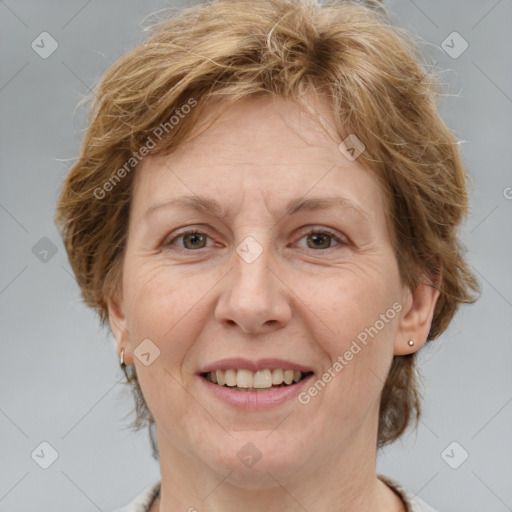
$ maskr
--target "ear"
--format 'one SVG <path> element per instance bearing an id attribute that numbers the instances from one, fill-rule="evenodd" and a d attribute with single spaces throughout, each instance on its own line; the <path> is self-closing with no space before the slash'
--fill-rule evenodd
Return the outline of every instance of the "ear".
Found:
<path id="1" fill-rule="evenodd" d="M 122 299 L 119 294 L 114 294 L 107 296 L 107 302 L 110 326 L 113 334 L 116 339 L 116 351 L 120 360 L 121 350 L 124 350 L 123 356 L 125 364 L 133 364 L 133 355 L 131 352 L 131 347 L 129 341 L 126 318 L 124 313 Z"/>
<path id="2" fill-rule="evenodd" d="M 394 355 L 404 355 L 413 353 L 420 349 L 426 341 L 430 330 L 436 304 L 440 293 L 437 286 L 422 281 L 414 290 L 408 289 L 404 291 L 404 297 L 402 303 L 403 307 L 403 311 L 394 345 Z M 409 339 L 415 343 L 411 346 L 409 344 Z"/>

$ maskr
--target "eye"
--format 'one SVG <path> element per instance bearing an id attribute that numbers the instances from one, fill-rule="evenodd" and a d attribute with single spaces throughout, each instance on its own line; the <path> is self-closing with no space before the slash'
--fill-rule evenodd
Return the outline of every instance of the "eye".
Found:
<path id="1" fill-rule="evenodd" d="M 329 230 L 323 229 L 311 229 L 300 239 L 307 238 L 307 248 L 314 249 L 329 249 L 332 247 L 331 242 L 334 240 L 337 244 L 342 246 L 347 245 L 347 242 L 343 240 L 337 235 Z"/>
<path id="2" fill-rule="evenodd" d="M 206 248 L 206 244 L 209 237 L 204 233 L 195 229 L 191 229 L 177 235 L 170 239 L 166 239 L 163 243 L 163 247 L 176 246 L 180 249 L 191 251 Z M 301 240 L 307 238 L 307 248 L 312 249 L 328 249 L 333 248 L 332 241 L 336 241 L 336 245 L 347 246 L 347 242 L 330 230 L 322 229 L 311 229 L 301 237 Z M 178 243 L 179 239 L 182 243 Z"/>
<path id="3" fill-rule="evenodd" d="M 206 241 L 209 237 L 205 234 L 197 230 L 189 230 L 180 234 L 179 234 L 170 240 L 165 240 L 163 244 L 165 248 L 166 246 L 176 245 L 175 241 L 182 239 L 182 244 L 178 245 L 179 248 L 187 250 L 192 250 L 201 249 L 206 246 Z"/>

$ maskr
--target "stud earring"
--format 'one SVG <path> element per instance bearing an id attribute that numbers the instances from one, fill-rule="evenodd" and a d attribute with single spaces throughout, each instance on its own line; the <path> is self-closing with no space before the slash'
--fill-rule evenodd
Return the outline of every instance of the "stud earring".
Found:
<path id="1" fill-rule="evenodd" d="M 414 341 L 412 339 L 408 341 L 408 344 L 411 348 L 414 344 Z"/>

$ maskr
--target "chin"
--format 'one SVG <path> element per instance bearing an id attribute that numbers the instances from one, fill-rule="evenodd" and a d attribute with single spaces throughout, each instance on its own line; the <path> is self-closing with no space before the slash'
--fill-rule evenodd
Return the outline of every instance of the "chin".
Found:
<path id="1" fill-rule="evenodd" d="M 214 455 L 214 460 L 204 460 L 204 453 L 201 459 L 223 478 L 230 474 L 225 481 L 244 489 L 261 489 L 275 487 L 277 481 L 281 483 L 288 481 L 307 463 L 311 461 L 313 455 L 310 450 L 305 454 L 303 441 L 297 439 L 295 442 L 283 433 L 279 436 L 276 431 L 272 432 L 268 431 L 256 431 L 232 432 L 234 437 L 227 442 L 219 443 L 215 452 L 208 455 Z"/>

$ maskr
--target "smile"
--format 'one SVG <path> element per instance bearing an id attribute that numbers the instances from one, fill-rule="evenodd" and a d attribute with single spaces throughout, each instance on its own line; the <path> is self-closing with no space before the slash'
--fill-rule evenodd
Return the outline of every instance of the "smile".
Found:
<path id="1" fill-rule="evenodd" d="M 308 372 L 304 373 L 298 370 L 277 368 L 275 369 L 265 369 L 254 372 L 247 369 L 237 369 L 217 370 L 200 374 L 207 380 L 219 386 L 225 386 L 239 391 L 252 392 L 260 392 L 283 387 L 287 387 L 299 382 L 313 372 Z"/>

